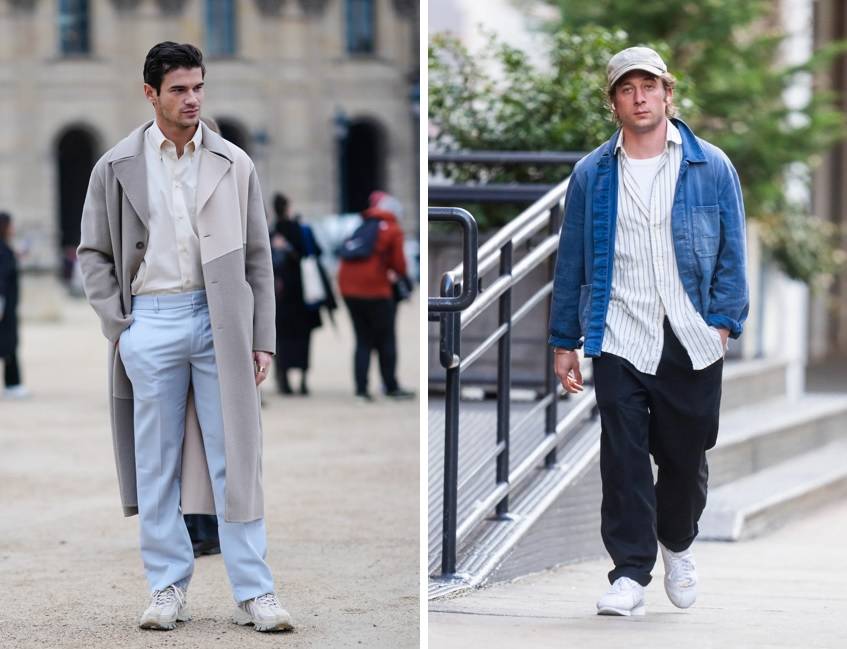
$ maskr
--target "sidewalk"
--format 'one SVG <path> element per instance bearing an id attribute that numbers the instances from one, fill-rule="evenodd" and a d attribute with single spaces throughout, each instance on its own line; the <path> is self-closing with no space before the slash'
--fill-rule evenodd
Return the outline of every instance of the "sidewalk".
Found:
<path id="1" fill-rule="evenodd" d="M 264 479 L 270 562 L 284 606 L 293 614 L 294 633 L 267 636 L 229 622 L 234 607 L 221 556 L 199 558 L 188 595 L 193 620 L 166 634 L 138 630 L 137 621 L 149 598 L 137 542 L 137 519 L 121 516 L 106 402 L 106 344 L 93 311 L 84 303 L 58 294 L 61 320 L 23 322 L 22 371 L 34 398 L 23 402 L 0 401 L 0 642 L 1 648 L 62 647 L 125 649 L 155 646 L 180 647 L 382 647 L 393 649 L 419 647 L 419 400 L 361 404 L 352 399 L 352 329 L 345 310 L 337 312 L 338 332 L 327 323 L 313 337 L 310 398 L 279 396 L 272 375 L 264 388 Z M 418 294 L 399 308 L 400 383 L 418 391 Z M 39 301 L 38 286 L 24 286 L 23 300 Z"/>
<path id="2" fill-rule="evenodd" d="M 562 567 L 506 584 L 496 585 L 455 599 L 431 601 L 429 612 L 429 649 L 447 649 L 472 647 L 538 649 L 574 647 L 588 649 L 643 647 L 651 649 L 840 649 L 847 646 L 847 589 L 845 585 L 844 540 L 847 536 L 847 504 L 839 504 L 817 512 L 782 529 L 749 542 L 727 543 L 695 543 L 701 592 L 695 606 L 685 611 L 674 608 L 668 601 L 662 586 L 663 569 L 660 558 L 647 591 L 647 616 L 628 618 L 596 616 L 595 601 L 607 588 L 606 574 L 611 567 L 609 560 L 591 561 Z"/>

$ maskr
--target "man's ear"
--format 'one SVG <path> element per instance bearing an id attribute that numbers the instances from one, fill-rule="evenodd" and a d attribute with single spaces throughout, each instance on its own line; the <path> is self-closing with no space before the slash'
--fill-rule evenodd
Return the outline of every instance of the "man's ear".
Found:
<path id="1" fill-rule="evenodd" d="M 154 88 L 150 84 L 144 83 L 143 88 L 145 96 L 150 103 L 156 108 L 158 101 L 158 94 Z"/>

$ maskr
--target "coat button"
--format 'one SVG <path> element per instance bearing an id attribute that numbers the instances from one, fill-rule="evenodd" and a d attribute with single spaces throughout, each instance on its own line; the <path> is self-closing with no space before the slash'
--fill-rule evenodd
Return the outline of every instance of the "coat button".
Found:
<path id="1" fill-rule="evenodd" d="M 140 250 L 144 248 L 144 243 L 140 241 L 136 243 L 136 249 Z"/>

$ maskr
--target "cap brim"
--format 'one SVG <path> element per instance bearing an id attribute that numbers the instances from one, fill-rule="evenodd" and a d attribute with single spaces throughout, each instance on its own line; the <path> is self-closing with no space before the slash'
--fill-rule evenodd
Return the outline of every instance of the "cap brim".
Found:
<path id="1" fill-rule="evenodd" d="M 609 80 L 609 87 L 611 87 L 622 77 L 631 71 L 638 70 L 644 71 L 659 77 L 666 72 L 660 68 L 646 64 L 636 63 L 625 67 L 621 70 L 617 72 L 615 76 Z"/>

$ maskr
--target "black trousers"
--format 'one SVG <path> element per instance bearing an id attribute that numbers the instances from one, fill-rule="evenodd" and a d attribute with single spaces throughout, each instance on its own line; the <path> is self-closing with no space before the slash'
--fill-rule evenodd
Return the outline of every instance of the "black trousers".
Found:
<path id="1" fill-rule="evenodd" d="M 378 353 L 380 372 L 385 391 L 390 392 L 398 389 L 396 375 L 397 353 L 395 331 L 395 323 L 396 305 L 393 299 L 344 298 L 350 313 L 354 328 L 356 340 L 354 359 L 354 374 L 357 394 L 367 394 L 368 374 L 371 354 L 374 349 Z"/>
<path id="2" fill-rule="evenodd" d="M 4 383 L 6 387 L 15 387 L 21 383 L 20 373 L 16 353 L 13 352 L 2 359 L 4 366 Z"/>
<path id="3" fill-rule="evenodd" d="M 670 550 L 681 551 L 690 546 L 698 532 L 698 521 L 706 503 L 708 468 L 705 451 L 715 445 L 718 431 L 723 359 L 695 372 L 688 355 L 665 318 L 663 351 L 656 375 L 643 374 L 624 358 L 605 353 L 593 360 L 595 390 L 601 421 L 601 470 L 602 486 L 601 535 L 615 566 L 609 574 L 610 584 L 624 575 L 645 586 L 649 583 L 657 554 L 657 539 Z M 651 453 L 658 468 L 658 476 L 654 485 L 650 461 Z"/>
<path id="4" fill-rule="evenodd" d="M 185 514 L 184 518 L 192 544 L 207 541 L 214 541 L 219 542 L 219 537 L 217 517 L 215 515 L 201 514 Z"/>

